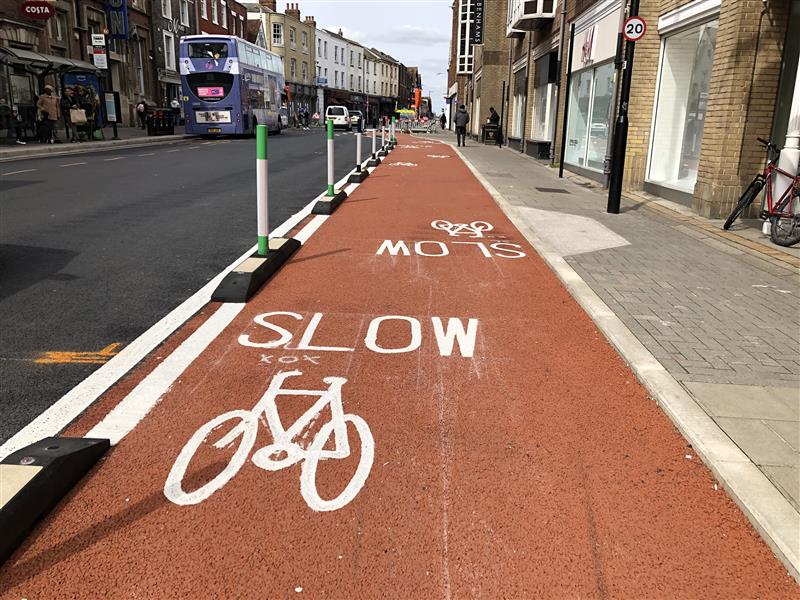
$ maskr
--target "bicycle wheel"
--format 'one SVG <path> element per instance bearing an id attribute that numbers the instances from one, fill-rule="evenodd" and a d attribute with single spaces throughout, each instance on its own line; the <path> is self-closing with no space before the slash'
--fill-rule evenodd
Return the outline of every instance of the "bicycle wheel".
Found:
<path id="1" fill-rule="evenodd" d="M 360 459 L 354 475 L 340 494 L 331 500 L 325 500 L 320 497 L 316 485 L 316 475 L 321 453 L 324 447 L 334 430 L 334 422 L 328 422 L 321 428 L 307 452 L 307 456 L 302 466 L 301 473 L 301 494 L 309 507 L 316 511 L 331 511 L 340 509 L 353 500 L 365 483 L 370 472 L 374 457 L 374 440 L 368 425 L 360 416 L 346 413 L 343 417 L 344 422 L 350 421 L 355 427 L 360 439 Z"/>
<path id="2" fill-rule="evenodd" d="M 258 418 L 254 419 L 251 411 L 235 410 L 218 416 L 199 428 L 182 449 L 171 469 L 164 486 L 164 494 L 172 502 L 179 505 L 192 505 L 200 503 L 222 487 L 235 476 L 244 464 L 256 441 L 258 424 Z M 182 487 L 183 480 L 193 457 L 208 436 L 218 427 L 229 420 L 238 420 L 245 425 L 238 448 L 226 466 L 216 477 L 192 492 L 185 492 Z"/>
<path id="3" fill-rule="evenodd" d="M 723 230 L 728 230 L 735 221 L 747 208 L 753 201 L 761 191 L 764 185 L 764 178 L 758 175 L 750 184 L 740 198 L 736 206 L 726 220 L 723 226 Z"/>

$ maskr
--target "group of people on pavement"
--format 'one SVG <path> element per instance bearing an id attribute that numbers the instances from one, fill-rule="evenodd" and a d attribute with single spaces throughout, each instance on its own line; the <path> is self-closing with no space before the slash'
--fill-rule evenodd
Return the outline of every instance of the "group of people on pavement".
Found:
<path id="1" fill-rule="evenodd" d="M 38 98 L 36 103 L 37 119 L 37 137 L 39 142 L 46 144 L 61 143 L 57 131 L 59 123 L 63 123 L 66 141 L 77 142 L 81 141 L 79 127 L 86 128 L 87 139 L 92 139 L 99 103 L 97 98 L 93 91 L 89 92 L 81 86 L 66 86 L 60 98 L 54 94 L 54 88 L 50 85 L 45 85 L 42 93 Z M 17 128 L 17 136 L 16 143 L 21 144 L 27 143 L 22 139 L 21 126 Z"/>
<path id="2" fill-rule="evenodd" d="M 457 138 L 457 145 L 461 147 L 465 146 L 466 136 L 466 129 L 470 119 L 469 113 L 467 111 L 465 105 L 461 104 L 454 117 L 454 122 Z M 499 127 L 500 123 L 500 117 L 494 107 L 490 107 L 490 114 L 487 120 L 489 124 Z M 446 120 L 444 113 L 441 114 L 440 121 L 443 129 L 445 128 Z"/>

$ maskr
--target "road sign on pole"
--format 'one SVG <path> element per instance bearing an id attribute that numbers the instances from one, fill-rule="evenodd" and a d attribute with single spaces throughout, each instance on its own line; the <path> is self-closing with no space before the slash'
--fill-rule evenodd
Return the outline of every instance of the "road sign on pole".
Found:
<path id="1" fill-rule="evenodd" d="M 636 15 L 630 17 L 623 23 L 623 37 L 629 42 L 635 42 L 640 40 L 645 35 L 647 27 L 645 20 Z"/>
<path id="2" fill-rule="evenodd" d="M 615 127 L 613 143 L 612 159 L 607 206 L 607 213 L 618 214 L 620 210 L 621 194 L 624 175 L 624 166 L 627 143 L 628 121 L 628 113 L 634 56 L 635 41 L 626 41 L 624 69 L 620 97 L 619 114 Z M 631 0 L 630 9 L 630 15 L 623 25 L 623 36 L 628 25 L 633 23 L 632 32 L 635 36 L 638 30 L 637 23 L 641 22 L 642 28 L 636 39 L 640 39 L 646 29 L 645 21 L 638 17 L 640 0 Z"/>

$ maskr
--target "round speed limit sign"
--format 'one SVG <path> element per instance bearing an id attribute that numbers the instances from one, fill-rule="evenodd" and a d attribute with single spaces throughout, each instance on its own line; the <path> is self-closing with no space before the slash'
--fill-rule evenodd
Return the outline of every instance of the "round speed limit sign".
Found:
<path id="1" fill-rule="evenodd" d="M 644 35 L 646 31 L 646 22 L 640 16 L 631 16 L 623 23 L 623 35 L 626 40 L 631 42 L 635 42 L 641 39 Z"/>

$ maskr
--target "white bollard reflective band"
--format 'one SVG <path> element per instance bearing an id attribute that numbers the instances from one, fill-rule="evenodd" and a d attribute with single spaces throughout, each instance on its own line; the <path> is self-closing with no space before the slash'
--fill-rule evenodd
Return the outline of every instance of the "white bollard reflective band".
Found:
<path id="1" fill-rule="evenodd" d="M 356 134 L 356 171 L 359 172 L 361 171 L 361 167 L 362 135 L 359 131 Z"/>
<path id="2" fill-rule="evenodd" d="M 372 128 L 372 159 L 376 158 L 376 130 Z"/>

